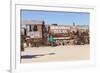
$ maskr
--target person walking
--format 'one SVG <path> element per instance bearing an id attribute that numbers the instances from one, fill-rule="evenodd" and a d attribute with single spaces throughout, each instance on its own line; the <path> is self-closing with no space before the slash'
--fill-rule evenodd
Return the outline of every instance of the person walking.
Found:
<path id="1" fill-rule="evenodd" d="M 50 36 L 49 39 L 50 44 L 52 47 L 54 43 L 54 39 L 53 36 Z"/>

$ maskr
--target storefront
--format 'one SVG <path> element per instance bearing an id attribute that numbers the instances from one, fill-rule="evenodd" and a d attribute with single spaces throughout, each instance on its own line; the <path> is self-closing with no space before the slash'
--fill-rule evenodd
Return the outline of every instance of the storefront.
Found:
<path id="1" fill-rule="evenodd" d="M 56 37 L 58 38 L 53 38 L 55 39 L 55 43 L 58 45 L 68 45 L 70 41 L 70 37 Z"/>

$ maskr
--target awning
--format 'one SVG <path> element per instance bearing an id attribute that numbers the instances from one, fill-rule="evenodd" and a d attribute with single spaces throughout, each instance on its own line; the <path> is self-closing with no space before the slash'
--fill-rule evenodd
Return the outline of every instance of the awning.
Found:
<path id="1" fill-rule="evenodd" d="M 55 41 L 57 39 L 61 40 L 59 39 L 65 40 L 66 38 L 66 40 L 71 38 L 69 37 L 56 37 L 58 38 L 54 37 Z"/>

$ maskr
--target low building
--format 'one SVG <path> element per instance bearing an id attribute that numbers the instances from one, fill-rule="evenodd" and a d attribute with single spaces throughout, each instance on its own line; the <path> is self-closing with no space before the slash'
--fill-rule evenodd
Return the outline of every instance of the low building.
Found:
<path id="1" fill-rule="evenodd" d="M 46 30 L 44 21 L 28 20 L 25 20 L 21 21 L 21 23 L 22 27 L 24 24 L 25 27 L 21 29 L 22 34 L 25 36 L 26 36 L 26 41 L 27 39 L 31 41 L 29 42 L 34 45 L 35 44 L 37 43 L 41 45 L 42 45 L 43 42 L 46 41 L 46 35 L 45 37 Z M 38 45 L 38 46 L 39 46 L 40 45 Z"/>
<path id="2" fill-rule="evenodd" d="M 87 32 L 85 31 L 90 32 L 87 30 L 89 30 L 88 26 L 84 26 L 82 25 L 78 26 L 72 25 L 50 25 L 49 28 L 49 34 L 53 36 L 54 38 L 56 43 L 65 45 L 70 44 L 74 44 L 74 40 L 76 40 L 75 36 L 79 35 L 77 33 L 78 30 L 80 34 L 82 32 Z M 88 34 L 88 36 L 89 36 L 89 35 Z"/>

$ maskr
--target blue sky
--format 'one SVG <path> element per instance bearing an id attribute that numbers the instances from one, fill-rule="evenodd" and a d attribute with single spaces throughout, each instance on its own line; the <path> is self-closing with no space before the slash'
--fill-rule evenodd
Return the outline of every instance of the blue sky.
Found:
<path id="1" fill-rule="evenodd" d="M 56 12 L 52 11 L 43 11 L 29 10 L 21 10 L 21 20 L 41 20 L 39 21 L 44 20 L 46 24 L 60 24 L 64 25 L 69 24 L 73 24 L 73 21 L 75 24 L 82 25 L 89 25 L 90 15 L 89 13 L 84 13 L 80 12 L 82 13 L 76 12 L 58 12 L 54 11 Z"/>

